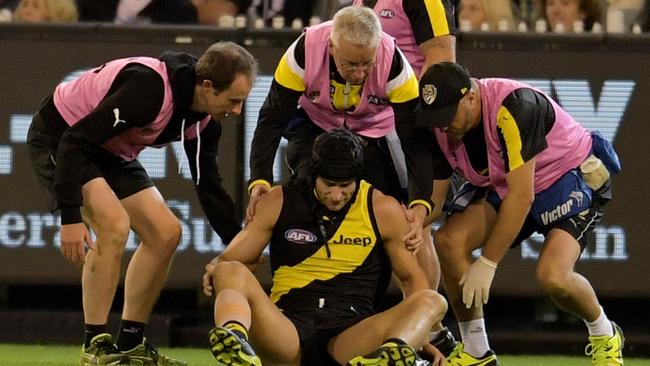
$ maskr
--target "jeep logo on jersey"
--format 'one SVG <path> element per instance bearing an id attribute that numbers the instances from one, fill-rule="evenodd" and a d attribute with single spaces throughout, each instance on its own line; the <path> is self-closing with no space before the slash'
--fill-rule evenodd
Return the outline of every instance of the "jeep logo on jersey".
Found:
<path id="1" fill-rule="evenodd" d="M 387 19 L 390 19 L 394 17 L 395 16 L 395 12 L 393 10 L 389 9 L 382 9 L 379 13 L 379 17 Z"/>
<path id="2" fill-rule="evenodd" d="M 315 234 L 306 230 L 300 229 L 290 229 L 285 232 L 285 239 L 291 242 L 301 244 L 312 243 L 316 242 L 317 238 Z"/>
<path id="3" fill-rule="evenodd" d="M 339 237 L 335 239 L 332 240 L 332 244 L 358 245 L 364 246 L 365 247 L 371 244 L 373 240 L 369 237 L 344 237 L 343 235 L 339 235 Z"/>

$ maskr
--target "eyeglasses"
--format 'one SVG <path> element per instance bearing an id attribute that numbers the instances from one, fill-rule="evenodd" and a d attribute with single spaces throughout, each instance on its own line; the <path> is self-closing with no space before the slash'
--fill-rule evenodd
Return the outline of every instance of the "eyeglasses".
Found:
<path id="1" fill-rule="evenodd" d="M 376 61 L 362 62 L 350 62 L 342 59 L 339 54 L 339 50 L 335 46 L 331 46 L 332 51 L 332 55 L 337 59 L 339 65 L 343 71 L 349 72 L 353 72 L 359 69 L 366 71 L 370 70 L 376 65 Z"/>
<path id="2" fill-rule="evenodd" d="M 374 61 L 369 62 L 355 63 L 344 61 L 339 61 L 340 67 L 345 71 L 351 72 L 355 71 L 359 69 L 366 70 L 372 69 L 375 66 L 376 62 Z"/>

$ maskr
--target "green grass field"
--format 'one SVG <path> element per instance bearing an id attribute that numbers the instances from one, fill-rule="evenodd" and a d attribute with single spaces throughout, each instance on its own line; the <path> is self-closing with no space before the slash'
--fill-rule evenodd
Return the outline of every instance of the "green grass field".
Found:
<path id="1" fill-rule="evenodd" d="M 79 347 L 69 346 L 49 346 L 27 345 L 0 344 L 0 366 L 74 366 L 78 363 Z M 500 355 L 500 362 L 504 366 L 590 366 L 590 361 L 587 357 L 533 356 L 516 356 Z M 214 361 L 208 349 L 178 348 L 172 349 L 161 349 L 161 352 L 172 357 L 186 360 L 192 366 L 215 366 Z M 625 366 L 650 366 L 650 359 L 625 359 Z"/>

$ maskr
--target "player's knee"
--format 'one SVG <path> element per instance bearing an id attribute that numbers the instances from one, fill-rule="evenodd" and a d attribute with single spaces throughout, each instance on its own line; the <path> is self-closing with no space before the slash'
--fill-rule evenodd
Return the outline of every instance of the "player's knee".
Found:
<path id="1" fill-rule="evenodd" d="M 538 265 L 536 273 L 537 281 L 545 292 L 552 297 L 563 297 L 567 296 L 568 292 L 569 279 L 566 272 L 554 266 Z"/>
<path id="2" fill-rule="evenodd" d="M 212 273 L 212 277 L 217 281 L 228 281 L 229 278 L 243 278 L 251 273 L 249 269 L 245 265 L 240 262 L 236 261 L 219 261 L 215 267 Z"/>
<path id="3" fill-rule="evenodd" d="M 447 311 L 448 305 L 446 299 L 435 290 L 423 290 L 413 295 L 416 299 L 415 303 L 418 308 L 418 312 L 428 318 L 434 323 L 439 322 Z"/>

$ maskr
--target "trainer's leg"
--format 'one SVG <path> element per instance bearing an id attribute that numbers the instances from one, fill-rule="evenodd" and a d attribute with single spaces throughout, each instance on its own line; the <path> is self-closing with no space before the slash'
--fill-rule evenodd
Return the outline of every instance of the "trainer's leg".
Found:
<path id="1" fill-rule="evenodd" d="M 164 285 L 171 260 L 180 240 L 181 228 L 178 220 L 166 205 L 163 198 L 155 187 L 150 187 L 121 200 L 131 219 L 131 227 L 142 241 L 131 259 L 127 269 L 125 281 L 125 298 L 122 319 L 138 322 L 147 323 L 153 307 Z"/>
<path id="2" fill-rule="evenodd" d="M 570 234 L 563 230 L 557 229 L 552 229 L 547 236 L 538 261 L 537 270 L 537 279 L 543 289 L 560 308 L 576 315 L 589 322 L 595 322 L 601 315 L 601 308 L 593 288 L 587 279 L 574 271 L 574 266 L 580 255 L 580 245 Z M 611 324 L 606 322 L 611 336 Z"/>
<path id="3" fill-rule="evenodd" d="M 82 194 L 84 198 L 84 206 L 82 210 L 84 219 L 96 235 L 95 243 L 97 250 L 88 250 L 82 273 L 82 294 L 85 323 L 99 325 L 106 324 L 110 309 L 119 279 L 120 265 L 129 231 L 130 224 L 129 217 L 118 199 L 103 178 L 95 178 L 84 184 L 82 188 Z"/>
<path id="4" fill-rule="evenodd" d="M 340 364 L 344 364 L 354 357 L 367 354 L 376 350 L 388 339 L 396 338 L 402 340 L 415 349 L 422 347 L 427 341 L 428 333 L 433 325 L 440 322 L 447 310 L 447 301 L 434 290 L 424 290 L 413 294 L 390 309 L 367 318 L 347 329 L 330 341 L 328 351 Z"/>
<path id="5" fill-rule="evenodd" d="M 222 326 L 228 322 L 235 321 L 244 326 L 249 333 L 255 352 L 264 359 L 264 364 L 275 363 L 284 365 L 291 364 L 297 365 L 300 361 L 300 344 L 297 330 L 291 321 L 272 303 L 254 275 L 246 266 L 239 262 L 233 261 L 229 262 L 218 262 L 212 274 L 214 290 L 216 294 L 214 314 L 215 326 Z"/>
<path id="6" fill-rule="evenodd" d="M 462 340 L 466 352 L 476 357 L 482 356 L 490 349 L 486 331 L 482 306 L 467 308 L 462 300 L 462 288 L 458 283 L 474 260 L 471 255 L 472 251 L 484 244 L 493 227 L 496 220 L 497 214 L 493 207 L 483 199 L 468 206 L 465 211 L 453 214 L 434 235 L 434 242 L 440 259 L 443 281 L 449 301 L 458 321 Z"/>
<path id="7" fill-rule="evenodd" d="M 437 231 L 434 237 L 435 246 L 439 256 L 443 280 L 450 304 L 459 322 L 482 318 L 482 308 L 472 307 L 468 310 L 462 300 L 462 288 L 458 285 L 462 277 L 474 260 L 471 256 L 472 251 L 482 246 L 490 233 L 496 219 L 496 212 L 492 206 L 483 199 L 468 206 L 465 211 L 453 214 Z"/>

